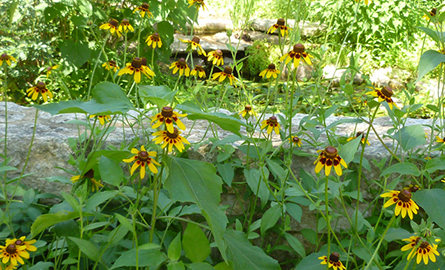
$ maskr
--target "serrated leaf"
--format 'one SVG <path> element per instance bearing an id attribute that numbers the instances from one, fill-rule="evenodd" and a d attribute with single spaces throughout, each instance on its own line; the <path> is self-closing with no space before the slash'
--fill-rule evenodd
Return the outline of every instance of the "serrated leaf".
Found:
<path id="1" fill-rule="evenodd" d="M 265 212 L 261 220 L 261 235 L 265 236 L 264 235 L 264 234 L 267 230 L 268 229 L 273 227 L 278 221 L 281 216 L 282 212 L 282 207 L 278 204 L 276 204 Z"/>

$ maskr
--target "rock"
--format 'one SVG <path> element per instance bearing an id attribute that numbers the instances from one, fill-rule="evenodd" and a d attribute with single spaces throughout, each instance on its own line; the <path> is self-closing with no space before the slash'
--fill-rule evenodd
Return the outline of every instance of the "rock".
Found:
<path id="1" fill-rule="evenodd" d="M 226 32 L 221 32 L 213 35 L 202 36 L 198 35 L 196 36 L 200 38 L 200 44 L 203 49 L 207 52 L 214 51 L 219 49 L 224 53 L 230 54 L 230 49 L 226 46 L 229 42 L 229 38 L 227 36 Z M 182 42 L 178 39 L 180 38 L 185 40 L 189 40 L 194 37 L 186 36 L 179 34 L 174 34 L 174 41 L 171 45 L 172 55 L 180 53 L 185 52 L 188 44 Z M 243 52 L 247 47 L 251 45 L 250 43 L 245 41 L 236 39 L 232 35 L 230 44 L 240 52 L 241 51 Z M 195 50 L 192 54 L 198 54 Z"/>
<path id="2" fill-rule="evenodd" d="M 393 71 L 391 67 L 387 67 L 389 68 L 381 68 L 374 71 L 370 77 L 371 82 L 378 87 L 388 86 L 390 82 L 390 78 L 391 74 Z"/>
<path id="3" fill-rule="evenodd" d="M 325 30 L 327 27 L 327 25 L 323 24 L 307 22 L 299 22 L 299 24 L 298 25 L 301 31 L 301 35 L 306 36 L 314 36 Z M 277 22 L 277 19 L 256 19 L 252 21 L 251 26 L 254 30 L 260 31 L 267 32 L 270 27 Z M 293 28 L 295 24 L 295 20 L 289 18 L 286 25 L 291 28 Z M 278 35 L 278 31 L 276 31 L 272 34 L 274 34 Z"/>
<path id="4" fill-rule="evenodd" d="M 346 71 L 346 69 L 342 68 L 337 68 L 333 65 L 326 65 L 323 69 L 323 76 L 325 79 L 332 80 L 332 86 L 336 86 L 335 87 L 340 85 L 340 79 Z M 359 85 L 363 83 L 364 81 L 361 76 L 362 75 L 358 73 L 354 76 L 353 83 Z M 346 77 L 346 82 L 350 81 L 350 79 L 351 75 L 349 71 Z"/>
<path id="5" fill-rule="evenodd" d="M 223 19 L 216 19 L 198 18 L 198 23 L 194 25 L 194 34 L 207 35 L 215 34 L 216 33 L 225 31 L 231 29 L 233 29 L 233 25 L 231 20 Z M 188 32 L 190 35 L 191 30 L 191 26 L 187 25 Z"/>

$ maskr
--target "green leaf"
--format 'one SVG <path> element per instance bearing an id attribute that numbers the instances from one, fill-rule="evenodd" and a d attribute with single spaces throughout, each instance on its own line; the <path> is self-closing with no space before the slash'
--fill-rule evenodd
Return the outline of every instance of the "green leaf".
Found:
<path id="1" fill-rule="evenodd" d="M 49 113 L 53 115 L 65 113 L 84 113 L 98 115 L 122 114 L 129 111 L 129 110 L 134 108 L 130 101 L 119 86 L 110 82 L 100 82 L 93 88 L 92 93 L 93 98 L 90 101 L 84 102 L 76 100 L 65 101 L 61 101 L 57 103 L 51 103 L 43 105 L 34 105 L 35 108 Z"/>
<path id="2" fill-rule="evenodd" d="M 24 203 L 29 206 L 30 205 L 32 204 L 35 199 L 36 195 L 34 190 L 32 188 L 28 188 L 30 189 L 26 190 L 25 195 L 24 193 L 23 199 Z"/>
<path id="3" fill-rule="evenodd" d="M 172 200 L 183 202 L 192 202 L 197 204 L 211 229 L 221 253 L 225 260 L 225 252 L 222 238 L 228 221 L 224 212 L 219 209 L 220 195 L 222 191 L 222 179 L 216 175 L 216 169 L 212 164 L 194 160 L 173 157 L 169 157 L 166 161 L 168 167 L 172 168 L 165 182 L 164 187 L 169 191 Z"/>
<path id="4" fill-rule="evenodd" d="M 425 169 L 428 173 L 432 173 L 438 170 L 445 170 L 445 157 L 438 157 L 428 160 L 428 161 L 425 167 Z"/>
<path id="5" fill-rule="evenodd" d="M 224 233 L 224 237 L 227 247 L 227 255 L 228 259 L 232 261 L 234 270 L 279 270 L 281 269 L 277 261 L 266 255 L 262 249 L 256 246 L 254 246 L 247 240 L 246 236 L 243 232 L 232 230 L 234 229 L 229 229 Z"/>
<path id="6" fill-rule="evenodd" d="M 103 156 L 102 156 L 99 163 L 99 169 L 101 177 L 104 182 L 117 187 L 118 186 L 122 183 L 124 176 L 122 168 L 119 166 L 118 162 L 115 161 L 107 157 Z"/>
<path id="7" fill-rule="evenodd" d="M 298 204 L 290 202 L 286 202 L 288 203 L 285 203 L 286 212 L 292 216 L 296 221 L 301 222 L 302 213 L 302 209 L 301 208 Z"/>
<path id="8" fill-rule="evenodd" d="M 62 197 L 63 197 L 68 204 L 76 211 L 79 212 L 81 208 L 79 201 L 70 194 L 63 192 L 61 192 Z"/>
<path id="9" fill-rule="evenodd" d="M 426 144 L 425 132 L 424 131 L 422 127 L 422 125 L 414 125 L 410 126 L 405 126 L 399 131 L 394 134 L 393 137 L 396 140 L 400 143 L 403 150 L 407 151 L 412 149 L 418 146 Z"/>
<path id="10" fill-rule="evenodd" d="M 121 224 L 114 229 L 110 233 L 107 240 L 110 245 L 118 244 L 127 234 L 129 231 L 126 227 Z"/>
<path id="11" fill-rule="evenodd" d="M 54 267 L 54 263 L 50 262 L 37 262 L 35 265 L 27 269 L 30 270 L 48 270 L 52 267 Z"/>
<path id="12" fill-rule="evenodd" d="M 77 218 L 79 217 L 79 213 L 77 212 L 57 212 L 59 213 L 51 214 L 45 214 L 38 217 L 34 222 L 31 227 L 31 230 L 32 238 L 34 238 L 40 233 L 51 226 L 61 222 Z"/>
<path id="13" fill-rule="evenodd" d="M 100 253 L 99 249 L 96 246 L 96 245 L 89 241 L 84 239 L 81 239 L 73 237 L 69 237 L 69 239 L 76 243 L 76 244 L 82 252 L 83 253 L 90 259 L 96 262 L 97 261 L 99 260 L 101 256 Z"/>
<path id="14" fill-rule="evenodd" d="M 386 169 L 381 173 L 380 177 L 394 173 L 398 173 L 401 174 L 418 176 L 420 175 L 420 171 L 419 170 L 414 164 L 405 162 L 406 163 L 399 163 L 395 164 L 390 167 Z"/>
<path id="15" fill-rule="evenodd" d="M 413 235 L 412 234 L 412 233 L 404 229 L 400 228 L 389 228 L 384 238 L 385 241 L 390 242 L 396 240 L 400 240 L 408 238 Z"/>
<path id="16" fill-rule="evenodd" d="M 360 119 L 356 118 L 342 118 L 342 119 L 334 121 L 334 122 L 327 126 L 325 130 L 328 130 L 338 125 L 346 123 L 360 123 L 364 122 Z"/>
<path id="17" fill-rule="evenodd" d="M 439 189 L 423 189 L 418 191 L 413 194 L 413 200 L 421 207 L 425 210 L 429 218 L 439 226 L 445 230 L 445 217 L 444 213 L 443 208 L 445 204 L 445 190 Z"/>
<path id="18" fill-rule="evenodd" d="M 147 248 L 139 247 L 138 252 L 138 267 L 148 267 L 151 269 L 157 269 L 167 258 L 160 250 L 160 246 L 151 243 L 151 246 L 147 246 Z M 116 261 L 110 269 L 114 269 L 118 268 L 122 269 L 127 267 L 136 266 L 136 249 L 131 249 L 131 250 L 124 252 Z"/>
<path id="19" fill-rule="evenodd" d="M 254 194 L 256 195 L 261 199 L 262 205 L 266 204 L 269 198 L 269 191 L 266 184 L 262 179 L 263 178 L 260 171 L 258 169 L 254 168 L 249 170 L 245 169 L 244 171 L 244 175 L 246 179 L 246 181 L 248 185 Z"/>
<path id="20" fill-rule="evenodd" d="M 17 169 L 16 167 L 8 166 L 0 166 L 0 172 L 10 171 L 14 170 L 18 170 Z"/>
<path id="21" fill-rule="evenodd" d="M 438 113 L 439 111 L 440 113 L 440 110 L 437 106 L 432 104 L 430 104 L 426 105 L 427 108 L 433 111 Z"/>
<path id="22" fill-rule="evenodd" d="M 168 248 L 168 258 L 172 261 L 178 261 L 180 257 L 182 248 L 181 243 L 181 233 L 178 233 L 178 234 L 171 242 Z"/>
<path id="23" fill-rule="evenodd" d="M 155 105 L 159 108 L 161 108 L 168 104 L 171 104 L 175 95 L 177 91 L 173 92 L 168 87 L 163 85 L 159 86 L 145 85 L 140 85 L 139 88 L 139 94 L 145 104 L 149 102 Z"/>
<path id="24" fill-rule="evenodd" d="M 91 55 L 91 51 L 88 46 L 88 44 L 80 41 L 75 42 L 75 41 L 69 39 L 65 39 L 67 40 L 62 41 L 60 49 L 62 57 L 66 59 L 69 62 L 73 64 L 78 68 L 82 66 L 85 62 L 89 60 Z"/>
<path id="25" fill-rule="evenodd" d="M 182 261 L 177 261 L 179 262 L 171 262 L 167 265 L 167 269 L 170 270 L 185 270 L 185 267 Z"/>
<path id="26" fill-rule="evenodd" d="M 356 152 L 361 141 L 361 137 L 358 137 L 348 142 L 344 145 L 342 147 L 339 152 L 339 156 L 348 164 L 354 159 L 354 156 Z"/>
<path id="27" fill-rule="evenodd" d="M 116 218 L 119 220 L 120 224 L 130 231 L 130 232 L 134 232 L 134 229 L 130 221 L 125 217 L 117 213 L 115 213 Z"/>
<path id="28" fill-rule="evenodd" d="M 422 55 L 419 62 L 418 67 L 418 77 L 415 82 L 416 83 L 420 81 L 426 74 L 437 67 L 440 63 L 445 62 L 445 55 L 434 50 L 426 50 Z"/>
<path id="29" fill-rule="evenodd" d="M 320 264 L 321 260 L 317 258 L 319 257 L 325 255 L 320 252 L 318 253 L 313 253 L 310 255 L 306 257 L 298 264 L 294 270 L 326 270 L 326 265 L 322 265 Z"/>
<path id="30" fill-rule="evenodd" d="M 91 16 L 93 15 L 93 9 L 92 5 L 89 1 L 85 0 L 77 0 L 77 5 L 79 8 L 79 9 L 84 15 Z"/>
<path id="31" fill-rule="evenodd" d="M 89 224 L 86 226 L 85 226 L 83 230 L 86 231 L 93 230 L 101 227 L 108 226 L 111 224 L 109 221 L 105 221 L 101 222 L 97 222 Z"/>
<path id="32" fill-rule="evenodd" d="M 267 230 L 268 229 L 273 227 L 278 221 L 282 214 L 282 209 L 280 205 L 276 204 L 265 212 L 261 220 L 261 235 L 265 236 L 264 235 Z"/>
<path id="33" fill-rule="evenodd" d="M 96 193 L 88 199 L 85 205 L 85 210 L 88 211 L 93 211 L 98 206 L 102 203 L 114 197 L 118 194 L 119 194 L 119 191 L 115 190 L 110 190 L 112 191 L 104 191 Z"/>
<path id="34" fill-rule="evenodd" d="M 435 31 L 427 27 L 418 27 L 416 28 L 420 29 L 433 39 L 436 43 L 439 43 L 440 42 L 440 38 L 437 31 Z"/>
<path id="35" fill-rule="evenodd" d="M 183 248 L 187 257 L 193 262 L 202 262 L 209 256 L 210 252 L 210 244 L 206 236 L 200 227 L 193 223 L 188 223 L 185 231 L 183 237 L 182 242 Z"/>
<path id="36" fill-rule="evenodd" d="M 205 262 L 197 262 L 199 263 L 195 263 L 189 264 L 188 263 L 187 268 L 193 270 L 215 270 L 209 263 Z"/>
<path id="37" fill-rule="evenodd" d="M 217 164 L 217 170 L 220 175 L 226 184 L 231 187 L 231 184 L 235 174 L 233 167 L 231 163 L 226 163 L 222 164 Z"/>
<path id="38" fill-rule="evenodd" d="M 226 262 L 221 262 L 215 266 L 214 267 L 215 270 L 233 270 L 233 264 L 230 260 L 227 264 Z"/>
<path id="39" fill-rule="evenodd" d="M 288 233 L 285 233 L 284 235 L 286 240 L 289 244 L 302 258 L 306 257 L 306 253 L 303 245 L 297 238 L 292 235 Z"/>
<path id="40" fill-rule="evenodd" d="M 287 171 L 288 170 L 285 170 L 276 162 L 268 158 L 266 158 L 266 162 L 270 171 L 276 175 L 277 175 L 278 179 L 279 179 L 283 182 L 286 181 Z"/>

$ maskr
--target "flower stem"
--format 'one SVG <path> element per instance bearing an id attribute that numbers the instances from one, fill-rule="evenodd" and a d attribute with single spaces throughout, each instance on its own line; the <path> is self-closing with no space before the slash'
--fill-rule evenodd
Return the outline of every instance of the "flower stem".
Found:
<path id="1" fill-rule="evenodd" d="M 391 226 L 395 219 L 395 215 L 393 215 L 386 228 L 382 235 L 380 236 L 380 240 L 374 252 L 365 269 L 363 270 L 368 270 L 372 264 L 374 260 L 384 239 L 384 237 Z"/>
<path id="2" fill-rule="evenodd" d="M 327 256 L 330 256 L 330 231 L 331 233 L 329 214 L 329 210 L 328 191 L 328 182 L 329 178 L 330 177 L 326 176 L 325 181 L 325 208 L 326 216 L 325 216 L 327 227 Z M 329 269 L 329 262 L 327 265 L 327 269 Z"/>

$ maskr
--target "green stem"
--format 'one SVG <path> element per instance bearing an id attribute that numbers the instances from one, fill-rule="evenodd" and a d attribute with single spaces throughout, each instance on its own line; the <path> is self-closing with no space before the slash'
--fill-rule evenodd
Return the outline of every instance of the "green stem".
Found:
<path id="1" fill-rule="evenodd" d="M 387 232 L 391 226 L 395 219 L 395 215 L 393 215 L 386 228 L 384 232 L 380 237 L 380 240 L 374 252 L 365 269 L 363 270 L 368 270 L 371 266 L 377 254 L 382 243 Z"/>
<path id="2" fill-rule="evenodd" d="M 327 176 L 326 175 L 325 182 L 325 210 L 326 216 L 325 216 L 327 227 L 327 255 L 329 259 L 330 253 L 330 233 L 331 231 L 329 213 L 329 209 L 328 190 L 328 181 L 329 177 Z M 327 264 L 327 269 L 329 269 L 329 264 Z"/>

